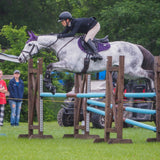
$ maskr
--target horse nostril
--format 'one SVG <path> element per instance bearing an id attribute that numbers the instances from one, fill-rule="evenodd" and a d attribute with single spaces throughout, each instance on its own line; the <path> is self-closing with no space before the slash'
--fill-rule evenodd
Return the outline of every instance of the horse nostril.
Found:
<path id="1" fill-rule="evenodd" d="M 17 59 L 21 62 L 22 59 L 20 57 Z"/>

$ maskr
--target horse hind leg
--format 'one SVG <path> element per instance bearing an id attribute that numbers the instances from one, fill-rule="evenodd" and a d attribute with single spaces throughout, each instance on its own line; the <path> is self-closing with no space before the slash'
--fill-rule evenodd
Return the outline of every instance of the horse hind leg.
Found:
<path id="1" fill-rule="evenodd" d="M 139 68 L 139 69 L 134 71 L 134 75 L 138 77 L 145 78 L 146 78 L 150 81 L 150 85 L 149 83 L 150 86 L 148 87 L 152 90 L 154 90 L 154 71 L 150 70 L 145 70 L 141 68 Z"/>
<path id="2" fill-rule="evenodd" d="M 149 81 L 150 79 L 152 91 L 155 91 L 155 88 L 154 81 L 155 83 L 154 78 L 154 71 L 150 70 L 147 70 L 148 75 L 149 79 L 148 77 Z"/>
<path id="3" fill-rule="evenodd" d="M 45 74 L 44 81 L 43 79 L 45 87 L 53 94 L 57 93 L 56 92 L 56 88 L 52 83 L 51 72 L 52 70 L 57 71 L 64 71 L 66 68 L 66 64 L 64 61 L 60 61 L 55 63 L 50 63 L 47 67 L 47 69 Z"/>
<path id="4" fill-rule="evenodd" d="M 148 77 L 154 81 L 154 71 L 150 70 L 147 70 L 148 76 Z"/>

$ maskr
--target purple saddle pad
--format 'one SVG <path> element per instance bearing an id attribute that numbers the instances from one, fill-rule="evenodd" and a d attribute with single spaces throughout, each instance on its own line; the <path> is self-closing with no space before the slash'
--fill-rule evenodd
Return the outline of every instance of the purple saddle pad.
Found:
<path id="1" fill-rule="evenodd" d="M 110 44 L 107 42 L 104 43 L 100 42 L 96 42 L 96 45 L 99 53 L 101 51 L 108 50 L 110 48 Z M 82 45 L 82 39 L 80 38 L 79 37 L 78 44 L 79 47 L 82 51 L 87 53 L 87 52 Z"/>

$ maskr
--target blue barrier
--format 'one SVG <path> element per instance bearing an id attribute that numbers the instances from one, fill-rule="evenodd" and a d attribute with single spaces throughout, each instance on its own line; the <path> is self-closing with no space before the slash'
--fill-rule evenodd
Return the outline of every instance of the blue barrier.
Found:
<path id="1" fill-rule="evenodd" d="M 156 110 L 143 109 L 130 107 L 125 107 L 125 111 L 134 112 L 136 113 L 149 114 L 153 115 L 156 114 Z"/>
<path id="2" fill-rule="evenodd" d="M 126 118 L 125 120 L 124 118 L 124 122 L 132 125 L 140 127 L 146 129 L 153 131 L 157 132 L 156 131 L 156 127 L 155 127 L 142 123 L 132 120 Z M 101 110 L 91 107 L 87 106 L 87 111 L 88 111 L 99 114 L 105 116 L 105 112 Z"/>
<path id="3" fill-rule="evenodd" d="M 72 97 L 85 98 L 92 98 L 105 97 L 105 93 L 57 93 L 53 94 L 48 92 L 43 92 L 39 94 L 41 95 L 39 96 L 44 97 L 64 97 L 64 98 L 68 97 Z"/>
<path id="4" fill-rule="evenodd" d="M 105 97 L 105 93 L 56 93 L 53 95 L 52 93 L 48 92 L 44 92 L 40 93 L 40 96 L 43 97 L 68 97 L 72 96 L 70 97 L 86 98 L 94 98 L 101 97 Z M 152 98 L 156 96 L 156 93 L 154 92 L 149 92 L 147 93 L 126 93 L 125 92 L 124 97 L 131 98 L 150 98 L 148 97 Z"/>
<path id="5" fill-rule="evenodd" d="M 6 134 L 2 133 L 0 133 L 0 136 L 6 136 Z"/>
<path id="6" fill-rule="evenodd" d="M 152 114 L 152 115 L 156 114 L 156 110 L 143 109 L 130 107 L 124 107 L 125 112 L 126 111 L 138 113 L 147 114 Z M 104 102 L 100 102 L 92 100 L 87 100 L 87 104 L 89 104 L 101 107 L 105 107 L 105 103 Z M 112 103 L 110 107 L 112 108 Z"/>
<path id="7" fill-rule="evenodd" d="M 94 98 L 105 97 L 105 93 L 78 93 L 76 97 L 81 98 Z"/>
<path id="8" fill-rule="evenodd" d="M 142 123 L 132 120 L 128 119 L 125 119 L 124 122 L 129 124 L 137 126 L 143 128 L 157 132 L 156 131 L 156 127 L 155 127 Z"/>
<path id="9" fill-rule="evenodd" d="M 66 96 L 67 98 L 66 93 L 59 93 L 53 94 L 49 92 L 42 92 L 41 94 L 40 92 L 40 97 L 62 97 L 66 98 Z"/>
<path id="10" fill-rule="evenodd" d="M 105 112 L 101 110 L 91 107 L 87 106 L 87 111 L 88 111 L 99 114 L 105 116 Z"/>
<path id="11" fill-rule="evenodd" d="M 105 103 L 104 102 L 100 102 L 92 100 L 87 100 L 87 104 L 96 105 L 94 106 L 104 107 L 105 109 Z"/>
<path id="12" fill-rule="evenodd" d="M 148 92 L 146 93 L 126 93 L 123 95 L 127 98 L 144 98 L 142 97 L 147 98 L 152 98 L 156 96 L 156 93 L 154 92 Z"/>

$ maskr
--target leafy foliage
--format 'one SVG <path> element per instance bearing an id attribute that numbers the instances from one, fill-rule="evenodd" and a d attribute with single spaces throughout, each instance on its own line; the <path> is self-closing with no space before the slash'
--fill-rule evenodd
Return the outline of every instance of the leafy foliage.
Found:
<path id="1" fill-rule="evenodd" d="M 63 28 L 61 24 L 57 23 L 58 15 L 63 11 L 67 11 L 71 12 L 74 18 L 83 17 L 89 17 L 93 16 L 97 18 L 101 25 L 101 30 L 96 37 L 103 37 L 108 34 L 110 41 L 114 41 L 121 40 L 139 44 L 143 45 L 146 48 L 151 51 L 153 55 L 159 55 L 160 45 L 160 37 L 159 39 L 160 31 L 160 4 L 159 0 L 136 0 L 132 1 L 128 0 L 104 0 L 100 2 L 99 0 L 94 0 L 90 1 L 86 0 L 33 0 L 25 0 L 21 1 L 13 0 L 1 0 L 0 3 L 0 47 L 2 51 L 8 54 L 15 55 L 19 55 L 28 37 L 26 30 L 32 30 L 39 34 L 57 33 L 61 32 Z M 14 69 L 19 69 L 21 72 L 21 77 L 24 81 L 25 85 L 25 93 L 24 98 L 27 99 L 27 86 L 28 82 L 27 69 L 27 64 L 18 64 L 11 62 L 6 62 L 4 63 L 0 63 L 0 68 L 3 70 L 4 74 L 13 74 Z M 53 82 L 57 87 L 57 92 L 63 92 L 70 91 L 73 85 L 73 74 L 58 73 L 60 74 L 57 76 L 53 75 Z M 38 57 L 43 57 L 43 71 L 45 71 L 46 67 L 49 63 L 57 61 L 57 59 L 51 51 L 46 51 L 41 51 L 39 55 L 34 57 L 34 64 L 36 68 L 36 62 Z M 51 109 L 54 104 L 45 102 L 48 103 L 45 105 L 44 112 L 47 112 L 45 118 L 49 120 L 56 117 L 52 115 L 55 113 L 55 109 Z M 64 87 L 60 84 L 58 80 L 60 80 L 63 79 Z M 25 109 L 27 108 L 27 104 L 25 101 L 23 104 Z M 23 112 L 26 113 L 27 109 Z"/>
<path id="2" fill-rule="evenodd" d="M 111 40 L 115 41 L 116 40 L 122 40 L 131 42 L 143 45 L 145 47 L 151 51 L 154 55 L 158 55 L 160 47 L 159 46 L 159 37 L 156 35 L 160 35 L 160 30 L 158 29 L 160 26 L 160 13 L 159 15 L 160 4 L 153 1 L 145 1 L 147 0 L 139 1 L 133 1 L 125 0 L 120 2 L 116 2 L 113 6 L 108 6 L 101 10 L 101 22 L 103 30 L 102 30 L 105 34 L 109 33 Z"/>
<path id="3" fill-rule="evenodd" d="M 0 34 L 4 36 L 8 40 L 10 47 L 8 50 L 5 50 L 5 53 L 10 54 L 19 55 L 19 54 L 23 48 L 26 41 L 28 37 L 26 31 L 27 26 L 20 27 L 19 30 L 17 26 L 13 27 L 12 23 L 9 25 L 4 25 L 2 29 Z M 21 121 L 23 122 L 27 121 L 28 103 L 27 104 L 28 92 L 28 87 L 27 89 L 28 81 L 28 67 L 26 64 L 22 64 L 10 62 L 5 61 L 7 62 L 1 63 L 0 62 L 0 67 L 5 75 L 12 75 L 15 69 L 16 70 L 17 69 L 21 71 L 21 77 L 24 82 L 25 88 L 24 95 L 24 99 L 21 114 Z M 63 72 L 60 77 L 56 77 L 58 76 L 53 77 L 53 83 L 56 87 L 57 88 L 57 92 L 66 92 L 67 88 L 69 88 L 73 86 L 73 77 L 68 74 L 70 76 L 68 77 Z M 38 56 L 39 57 L 43 57 L 44 62 L 42 68 L 43 66 L 43 70 L 45 73 L 46 67 L 49 63 L 57 61 L 57 57 L 52 55 L 54 54 L 50 51 L 44 51 L 42 50 L 40 54 L 34 57 L 33 62 L 34 60 L 34 68 L 37 68 L 36 64 Z M 44 120 L 48 121 L 55 120 L 57 112 L 53 112 L 56 110 L 58 104 L 54 105 L 50 102 L 44 104 Z M 10 108 L 8 104 L 7 103 L 5 110 L 5 121 L 9 121 L 10 119 Z M 64 83 L 64 87 L 60 84 L 58 80 L 63 78 L 64 76 L 65 78 Z M 69 81 L 70 85 L 69 85 L 65 82 Z M 7 81 L 8 85 L 9 81 Z M 36 115 L 35 118 L 36 120 Z"/>

